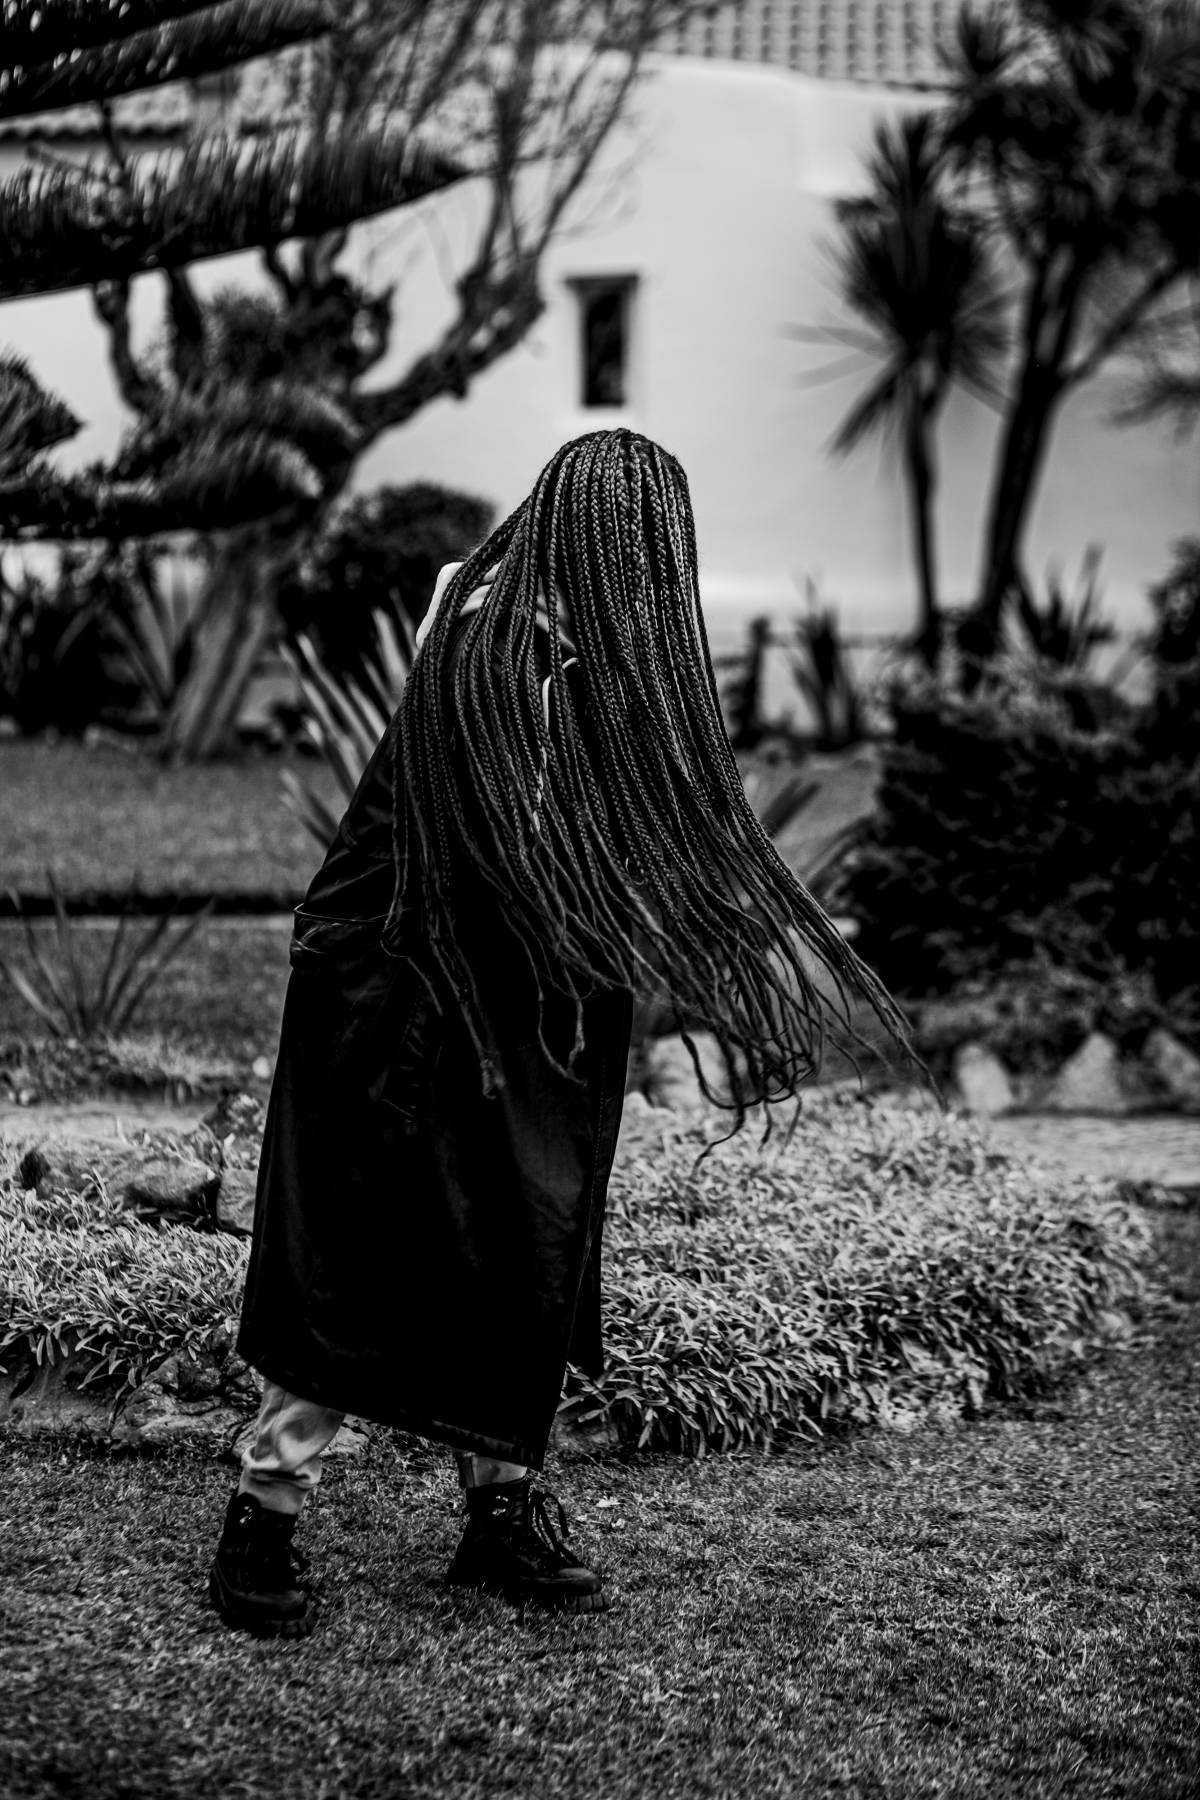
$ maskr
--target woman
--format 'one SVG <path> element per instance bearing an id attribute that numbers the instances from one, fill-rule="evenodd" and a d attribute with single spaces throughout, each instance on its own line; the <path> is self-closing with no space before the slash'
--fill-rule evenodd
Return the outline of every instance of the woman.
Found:
<path id="1" fill-rule="evenodd" d="M 558 451 L 526 500 L 463 564 L 443 572 L 402 700 L 297 916 L 277 1069 L 267 1118 L 239 1351 L 266 1379 L 262 1411 L 212 1568 L 211 1595 L 227 1623 L 267 1635 L 301 1635 L 311 1628 L 311 1601 L 290 1542 L 298 1512 L 319 1476 L 321 1454 L 347 1410 L 446 1443 L 457 1453 L 468 1518 L 448 1581 L 578 1613 L 606 1606 L 601 1579 L 568 1549 L 565 1513 L 536 1487 L 568 1360 L 595 1377 L 602 1371 L 599 1270 L 605 1195 L 621 1115 L 634 989 L 649 978 L 664 984 L 681 1020 L 718 1038 L 738 1125 L 750 1105 L 791 1095 L 819 1062 L 825 1029 L 852 1036 L 814 984 L 814 960 L 841 994 L 863 995 L 898 1039 L 904 1027 L 892 1003 L 776 853 L 747 803 L 722 721 L 700 608 L 694 526 L 684 470 L 654 442 L 625 430 L 589 434 Z"/>

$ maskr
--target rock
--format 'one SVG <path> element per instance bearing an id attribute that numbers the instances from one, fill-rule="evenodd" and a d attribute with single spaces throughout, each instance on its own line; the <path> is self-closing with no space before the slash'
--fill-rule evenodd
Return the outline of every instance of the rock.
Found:
<path id="1" fill-rule="evenodd" d="M 965 1109 L 970 1114 L 991 1117 L 1002 1115 L 1012 1110 L 1015 1103 L 1015 1095 L 1007 1070 L 995 1054 L 979 1042 L 968 1042 L 960 1047 L 953 1059 L 954 1079 Z"/>
<path id="2" fill-rule="evenodd" d="M 691 1112 L 710 1106 L 700 1088 L 691 1055 L 681 1033 L 657 1038 L 647 1051 L 647 1093 L 651 1104 L 679 1112 Z M 725 1065 L 715 1038 L 711 1033 L 693 1033 L 693 1041 L 708 1083 L 715 1093 L 722 1095 L 727 1092 Z"/>
<path id="3" fill-rule="evenodd" d="M 109 1435 L 115 1396 L 110 1385 L 107 1391 L 102 1381 L 83 1388 L 84 1377 L 96 1367 L 94 1359 L 62 1356 L 52 1363 L 22 1362 L 11 1349 L 6 1355 L 7 1372 L 0 1376 L 0 1421 L 25 1433 L 75 1431 L 97 1439 Z"/>
<path id="4" fill-rule="evenodd" d="M 18 1174 L 26 1189 L 35 1188 L 41 1197 L 53 1192 L 89 1193 L 103 1189 L 107 1194 L 119 1191 L 139 1165 L 144 1155 L 137 1147 L 120 1141 L 79 1139 L 70 1141 L 54 1139 L 50 1142 L 36 1145 L 26 1151 L 18 1165 Z"/>
<path id="5" fill-rule="evenodd" d="M 1191 1114 L 1200 1114 L 1200 1059 L 1165 1028 L 1157 1027 L 1150 1032 L 1143 1049 L 1143 1064 L 1150 1075 L 1172 1104 L 1180 1111 Z"/>
<path id="6" fill-rule="evenodd" d="M 265 1104 L 261 1098 L 229 1088 L 202 1119 L 202 1124 L 220 1143 L 230 1136 L 257 1141 L 261 1138 L 265 1117 Z"/>
<path id="7" fill-rule="evenodd" d="M 215 1203 L 215 1223 L 219 1230 L 245 1236 L 252 1235 L 257 1185 L 256 1172 L 248 1170 L 227 1168 L 222 1173 Z"/>
<path id="8" fill-rule="evenodd" d="M 193 1356 L 178 1352 L 157 1366 L 119 1407 L 110 1434 L 114 1442 L 130 1449 L 144 1449 L 181 1441 L 220 1450 L 246 1419 L 246 1399 L 232 1396 L 224 1372 L 210 1355 Z"/>
<path id="9" fill-rule="evenodd" d="M 348 1416 L 323 1454 L 325 1459 L 353 1459 L 363 1455 L 370 1444 L 370 1431 L 367 1422 Z"/>
<path id="10" fill-rule="evenodd" d="M 140 1163 L 125 1185 L 122 1196 L 122 1205 L 143 1217 L 188 1222 L 209 1218 L 220 1178 L 208 1165 L 191 1159 L 150 1156 Z"/>
<path id="11" fill-rule="evenodd" d="M 1113 1040 L 1103 1033 L 1092 1032 L 1062 1066 L 1041 1098 L 1040 1107 L 1042 1111 L 1118 1116 L 1130 1113 L 1134 1103 L 1121 1078 L 1119 1052 Z"/>

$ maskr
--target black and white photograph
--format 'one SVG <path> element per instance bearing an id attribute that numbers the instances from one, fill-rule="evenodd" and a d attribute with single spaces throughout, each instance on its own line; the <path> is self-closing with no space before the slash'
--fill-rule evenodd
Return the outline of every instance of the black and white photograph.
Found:
<path id="1" fill-rule="evenodd" d="M 0 0 L 0 1800 L 1198 1800 L 1200 1771 L 1200 0 Z"/>

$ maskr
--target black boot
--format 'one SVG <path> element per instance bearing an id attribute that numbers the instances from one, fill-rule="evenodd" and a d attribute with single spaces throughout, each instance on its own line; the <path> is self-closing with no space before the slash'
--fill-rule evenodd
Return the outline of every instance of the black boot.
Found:
<path id="1" fill-rule="evenodd" d="M 565 1512 L 555 1496 L 533 1488 L 531 1474 L 514 1480 L 465 1489 L 468 1521 L 454 1558 L 445 1575 L 449 1584 L 500 1594 L 509 1599 L 572 1613 L 600 1612 L 609 1604 L 601 1589 L 601 1577 L 578 1562 L 558 1536 L 549 1520 L 547 1502 L 553 1500 L 564 1540 L 569 1534 Z"/>
<path id="2" fill-rule="evenodd" d="M 228 1504 L 222 1533 L 209 1576 L 209 1592 L 214 1605 L 227 1625 L 263 1638 L 299 1638 L 309 1635 L 313 1624 L 310 1591 L 303 1577 L 308 1562 L 291 1544 L 297 1516 L 263 1507 L 254 1496 L 236 1492 Z"/>

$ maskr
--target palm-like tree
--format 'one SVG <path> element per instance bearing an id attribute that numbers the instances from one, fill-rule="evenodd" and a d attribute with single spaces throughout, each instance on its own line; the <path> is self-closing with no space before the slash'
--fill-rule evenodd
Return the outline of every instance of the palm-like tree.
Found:
<path id="1" fill-rule="evenodd" d="M 985 525 L 976 625 L 982 652 L 996 639 L 1005 605 L 1023 586 L 1023 543 L 1055 424 L 1066 400 L 1167 312 L 1181 305 L 1200 268 L 1200 7 L 1195 0 L 991 0 L 961 7 L 954 44 L 947 53 L 951 81 L 945 143 L 987 240 L 1013 274 L 1013 344 Z"/>
<path id="2" fill-rule="evenodd" d="M 936 556 L 934 502 L 938 474 L 936 440 L 937 419 L 954 383 L 990 395 L 996 364 L 1005 347 L 1004 305 L 982 237 L 969 216 L 953 208 L 948 197 L 938 121 L 924 112 L 878 128 L 868 167 L 868 192 L 838 205 L 841 234 L 836 250 L 840 297 L 869 330 L 839 330 L 840 340 L 879 359 L 877 373 L 841 423 L 832 444 L 837 454 L 848 454 L 874 432 L 894 434 L 899 442 L 908 492 L 919 598 L 917 645 L 930 666 L 936 665 L 942 635 Z"/>

